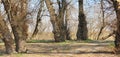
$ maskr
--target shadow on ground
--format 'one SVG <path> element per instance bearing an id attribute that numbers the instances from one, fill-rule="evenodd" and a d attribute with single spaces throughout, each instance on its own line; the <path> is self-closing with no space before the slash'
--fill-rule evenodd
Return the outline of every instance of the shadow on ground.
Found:
<path id="1" fill-rule="evenodd" d="M 34 40 L 35 41 L 31 40 L 33 41 L 28 41 L 27 45 L 26 45 L 28 50 L 27 53 L 24 54 L 113 54 L 112 51 L 111 43 L 113 43 L 113 41 L 85 41 L 87 42 L 83 41 L 85 42 L 81 41 L 69 41 L 65 42 L 55 43 L 54 41 L 50 40 L 36 40 L 38 41 Z M 1 56 L 5 54 L 4 51 L 4 46 L 2 45 L 0 45 L 0 56 Z"/>

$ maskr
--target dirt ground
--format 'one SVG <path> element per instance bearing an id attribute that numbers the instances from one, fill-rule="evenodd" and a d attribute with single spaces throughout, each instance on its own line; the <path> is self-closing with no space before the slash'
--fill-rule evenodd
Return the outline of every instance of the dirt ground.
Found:
<path id="1" fill-rule="evenodd" d="M 0 50 L 0 57 L 120 57 L 120 55 L 113 54 L 112 51 L 113 49 L 111 48 L 113 48 L 111 44 L 111 42 L 99 42 L 85 43 L 78 43 L 73 42 L 69 43 L 27 43 L 28 52 L 27 53 L 17 54 L 7 55 L 3 53 L 4 49 L 3 51 L 4 48 L 2 44 L 1 43 Z"/>

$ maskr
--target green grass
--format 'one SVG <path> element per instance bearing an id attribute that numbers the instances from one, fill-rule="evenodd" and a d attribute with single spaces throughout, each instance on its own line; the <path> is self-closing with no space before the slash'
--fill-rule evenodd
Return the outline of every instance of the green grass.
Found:
<path id="1" fill-rule="evenodd" d="M 53 43 L 55 41 L 51 40 L 28 40 L 27 43 Z"/>
<path id="2" fill-rule="evenodd" d="M 80 41 L 80 42 L 85 43 L 92 43 L 97 42 L 97 41 L 89 39 L 85 40 Z"/>
<path id="3" fill-rule="evenodd" d="M 3 56 L 4 53 L 0 52 L 0 56 Z"/>
<path id="4" fill-rule="evenodd" d="M 67 44 L 78 43 L 75 41 L 71 40 L 67 40 L 63 42 L 57 42 L 55 43 L 61 46 L 66 46 Z"/>
<path id="5" fill-rule="evenodd" d="M 28 40 L 27 43 L 55 43 L 61 46 L 65 46 L 69 44 L 78 43 L 111 43 L 109 45 L 110 47 L 114 47 L 114 42 L 112 41 L 106 41 L 94 40 L 88 39 L 86 40 L 79 40 L 81 41 L 77 40 L 67 40 L 63 42 L 56 42 L 53 40 Z"/>
<path id="6" fill-rule="evenodd" d="M 28 40 L 27 43 L 58 43 L 62 44 L 73 43 L 89 43 L 96 42 L 96 41 L 89 39 L 85 40 L 81 40 L 83 41 L 75 40 L 66 40 L 63 42 L 56 42 L 53 40 Z"/>
<path id="7" fill-rule="evenodd" d="M 114 42 L 111 42 L 109 46 L 111 47 L 115 47 Z"/>
<path id="8" fill-rule="evenodd" d="M 26 42 L 29 43 L 53 43 L 57 44 L 61 46 L 66 46 L 70 44 L 79 43 L 109 43 L 110 48 L 111 47 L 114 47 L 114 42 L 112 41 L 104 41 L 94 40 L 88 39 L 86 40 L 79 40 L 81 41 L 77 40 L 67 40 L 63 42 L 56 42 L 53 40 L 30 40 Z"/>
<path id="9" fill-rule="evenodd" d="M 21 53 L 19 53 L 14 55 L 17 57 L 22 57 L 24 55 Z"/>

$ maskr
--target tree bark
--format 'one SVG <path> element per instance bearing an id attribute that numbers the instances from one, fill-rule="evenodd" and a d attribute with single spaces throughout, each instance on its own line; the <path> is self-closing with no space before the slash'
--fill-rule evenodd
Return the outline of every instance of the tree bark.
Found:
<path id="1" fill-rule="evenodd" d="M 115 42 L 114 40 L 115 46 L 115 51 L 114 49 L 115 53 L 120 53 L 120 5 L 119 7 L 120 3 L 120 0 L 111 0 L 113 3 L 114 8 L 116 12 L 117 20 L 117 24 L 116 26 L 117 30 L 116 28 L 115 38 Z"/>
<path id="2" fill-rule="evenodd" d="M 64 14 L 63 9 L 62 10 L 60 6 L 59 8 L 59 12 L 58 16 L 55 12 L 55 9 L 53 8 L 52 3 L 50 0 L 45 0 L 48 10 L 50 14 L 51 24 L 52 22 L 53 28 L 54 38 L 56 42 L 61 42 L 65 41 L 65 36 L 64 32 L 65 34 L 64 27 L 64 17 L 63 12 Z"/>
<path id="3" fill-rule="evenodd" d="M 83 6 L 83 0 L 79 0 L 79 20 L 78 18 L 79 21 L 77 34 L 77 40 L 84 40 L 88 39 L 88 33 L 87 24 L 86 17 L 84 13 Z"/>
<path id="4" fill-rule="evenodd" d="M 12 27 L 13 29 L 13 31 L 15 39 L 16 49 L 15 48 L 16 52 L 26 52 L 26 46 L 25 48 L 26 44 L 26 40 L 28 35 L 27 33 L 27 29 L 26 31 L 27 28 L 27 25 L 27 24 L 22 23 L 24 24 L 19 26 L 15 27 L 17 26 Z M 25 26 L 26 28 L 25 28 L 22 26 Z"/>
<path id="5" fill-rule="evenodd" d="M 27 0 L 20 0 L 19 2 L 16 0 L 2 0 L 2 1 L 4 5 L 5 10 L 8 17 L 8 19 L 11 25 L 15 40 L 16 48 L 16 52 L 25 52 L 26 51 L 25 47 L 25 43 L 27 42 L 25 42 L 27 38 L 28 34 L 27 33 L 28 27 L 26 18 L 27 12 Z M 19 5 L 14 5 L 17 4 Z"/>
<path id="6" fill-rule="evenodd" d="M 68 27 L 68 23 L 70 14 L 70 12 L 68 8 L 66 9 L 66 13 L 65 26 L 66 36 L 66 40 L 72 40 L 70 34 L 70 27 Z"/>
<path id="7" fill-rule="evenodd" d="M 7 55 L 8 54 L 10 54 L 14 52 L 14 46 L 13 48 L 14 44 L 14 41 L 11 34 L 9 29 L 5 22 L 6 21 L 2 21 L 4 20 L 1 16 L 0 18 L 0 25 L 1 29 L 0 27 L 0 33 L 1 35 L 0 36 L 2 39 L 4 43 Z"/>
<path id="8" fill-rule="evenodd" d="M 4 32 L 6 31 L 4 31 L 3 35 L 3 39 L 2 39 L 4 43 L 6 51 L 4 51 L 8 54 L 10 54 L 14 53 L 14 41 L 9 31 Z M 4 33 L 5 33 L 5 34 L 4 35 Z"/>

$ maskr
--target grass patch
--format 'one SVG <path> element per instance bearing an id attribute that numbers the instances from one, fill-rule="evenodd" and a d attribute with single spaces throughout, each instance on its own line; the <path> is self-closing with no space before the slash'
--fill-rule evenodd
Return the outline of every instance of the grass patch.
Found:
<path id="1" fill-rule="evenodd" d="M 27 43 L 53 43 L 55 41 L 51 40 L 28 40 Z"/>
<path id="2" fill-rule="evenodd" d="M 85 40 L 84 40 L 81 42 L 87 43 L 91 43 L 96 42 L 96 41 L 89 39 Z"/>
<path id="3" fill-rule="evenodd" d="M 114 42 L 111 42 L 109 46 L 111 47 L 115 47 L 115 46 Z"/>
<path id="4" fill-rule="evenodd" d="M 113 41 L 104 41 L 94 40 L 89 39 L 85 40 L 66 40 L 63 42 L 56 42 L 53 40 L 28 40 L 27 43 L 54 43 L 63 44 L 67 44 L 70 43 L 68 44 L 75 43 L 101 43 L 99 42 L 104 43 L 111 43 L 112 42 L 113 44 Z M 112 43 L 111 45 L 113 45 Z"/>
<path id="5" fill-rule="evenodd" d="M 14 55 L 17 57 L 22 57 L 24 55 L 21 53 L 19 53 Z"/>
<path id="6" fill-rule="evenodd" d="M 77 43 L 95 43 L 99 41 L 88 39 L 86 40 L 76 40 Z"/>
<path id="7" fill-rule="evenodd" d="M 57 44 L 62 46 L 66 46 L 68 44 L 78 43 L 76 41 L 72 40 L 67 40 L 63 42 L 54 42 Z"/>
<path id="8" fill-rule="evenodd" d="M 63 44 L 72 43 L 89 43 L 96 42 L 96 41 L 89 39 L 85 40 L 79 40 L 81 41 L 77 40 L 67 40 L 63 42 L 56 42 L 53 40 L 28 40 L 27 43 L 59 43 Z"/>
<path id="9" fill-rule="evenodd" d="M 0 52 L 0 56 L 3 56 L 4 53 Z"/>

